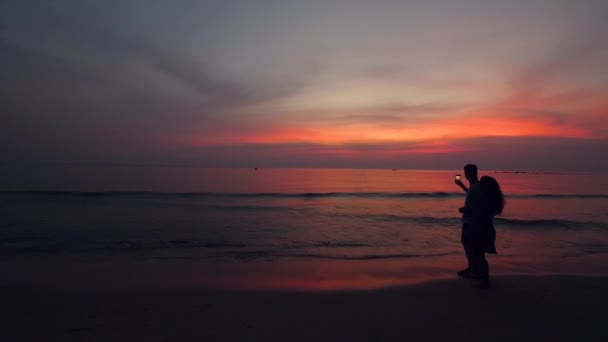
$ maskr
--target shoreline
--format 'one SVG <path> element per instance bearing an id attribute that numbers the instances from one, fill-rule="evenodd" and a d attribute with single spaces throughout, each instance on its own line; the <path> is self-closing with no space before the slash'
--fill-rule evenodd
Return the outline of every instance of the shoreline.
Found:
<path id="1" fill-rule="evenodd" d="M 372 290 L 334 290 L 312 291 L 277 290 L 225 290 L 165 288 L 84 290 L 65 289 L 0 287 L 1 318 L 6 328 L 0 332 L 1 340 L 122 341 L 135 340 L 158 341 L 213 341 L 272 340 L 322 341 L 417 340 L 433 341 L 446 340 L 485 340 L 512 341 L 518 339 L 541 341 L 608 341 L 608 330 L 604 326 L 607 299 L 608 277 L 570 276 L 500 276 L 492 278 L 492 289 L 474 289 L 468 280 L 437 280 L 411 285 L 395 286 Z"/>
<path id="2" fill-rule="evenodd" d="M 84 290 L 165 288 L 170 289 L 190 288 L 209 289 L 250 290 L 329 291 L 374 290 L 388 287 L 415 285 L 421 283 L 454 279 L 456 270 L 462 269 L 466 262 L 463 255 L 401 259 L 363 260 L 326 260 L 306 259 L 223 261 L 207 261 L 187 258 L 178 259 L 163 255 L 118 253 L 111 256 L 103 255 L 79 255 L 76 259 L 73 254 L 57 255 L 32 255 L 0 258 L 0 266 L 9 276 L 0 279 L 0 288 L 45 288 L 72 291 Z M 595 277 L 608 276 L 606 254 L 597 253 L 566 258 L 551 256 L 527 256 L 489 255 L 490 276 L 494 278 L 529 276 L 553 277 L 568 276 Z"/>

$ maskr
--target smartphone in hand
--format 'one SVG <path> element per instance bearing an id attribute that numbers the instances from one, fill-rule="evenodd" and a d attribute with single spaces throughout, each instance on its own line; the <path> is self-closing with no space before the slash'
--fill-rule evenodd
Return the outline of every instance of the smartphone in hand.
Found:
<path id="1" fill-rule="evenodd" d="M 455 181 L 457 181 L 457 182 L 461 180 L 461 176 L 458 174 L 456 175 L 455 176 Z"/>

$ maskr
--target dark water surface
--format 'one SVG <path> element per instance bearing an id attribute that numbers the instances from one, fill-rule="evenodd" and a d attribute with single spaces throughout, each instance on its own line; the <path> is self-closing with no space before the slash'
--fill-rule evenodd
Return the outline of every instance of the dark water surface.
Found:
<path id="1" fill-rule="evenodd" d="M 455 171 L 355 170 L 347 169 L 264 169 L 126 168 L 48 167 L 53 170 L 30 170 L 13 182 L 0 183 L 0 262 L 15 275 L 4 280 L 8 284 L 49 284 L 53 286 L 76 284 L 105 284 L 109 286 L 170 286 L 311 288 L 374 287 L 450 276 L 465 263 L 459 240 L 460 219 L 457 211 L 465 197 L 453 183 Z M 498 254 L 490 259 L 495 274 L 529 273 L 608 275 L 608 183 L 602 175 L 578 174 L 504 173 L 480 172 L 492 176 L 500 182 L 507 200 L 504 214 L 496 220 Z"/>

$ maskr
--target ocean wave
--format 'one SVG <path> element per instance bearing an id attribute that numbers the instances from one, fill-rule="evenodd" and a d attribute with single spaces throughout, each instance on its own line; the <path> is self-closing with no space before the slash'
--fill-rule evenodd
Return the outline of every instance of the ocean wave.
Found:
<path id="1" fill-rule="evenodd" d="M 229 257 L 239 260 L 246 261 L 250 261 L 258 259 L 288 258 L 305 259 L 345 260 L 346 261 L 366 261 L 390 259 L 402 259 L 421 258 L 438 257 L 451 256 L 461 254 L 456 252 L 452 252 L 428 254 L 410 254 L 406 253 L 384 254 L 345 255 L 338 255 L 315 253 L 303 253 L 299 254 L 283 253 L 278 253 L 271 251 L 259 250 L 255 251 L 234 253 L 230 253 Z M 163 256 L 153 257 L 153 259 L 178 259 L 185 260 L 218 259 L 218 256 L 200 255 L 174 255 L 172 256 Z"/>
<path id="2" fill-rule="evenodd" d="M 72 238 L 56 239 L 35 236 L 29 237 L 12 237 L 0 238 L 0 253 L 9 254 L 19 252 L 33 252 L 44 253 L 61 252 L 76 253 L 106 251 L 110 252 L 123 251 L 149 251 L 167 249 L 188 249 L 228 251 L 228 254 L 238 254 L 259 253 L 250 248 L 264 248 L 263 254 L 270 251 L 289 250 L 293 251 L 310 248 L 336 248 L 381 247 L 385 245 L 376 245 L 367 243 L 332 241 L 311 242 L 307 243 L 297 242 L 282 244 L 258 245 L 232 241 L 214 241 L 194 239 L 150 240 L 126 239 L 128 240 L 74 242 Z"/>
<path id="3" fill-rule="evenodd" d="M 495 226 L 503 228 L 538 228 L 549 229 L 560 228 L 583 229 L 608 229 L 608 223 L 589 221 L 581 221 L 554 219 L 515 219 L 498 217 L 494 219 Z M 462 223 L 461 218 L 455 217 L 409 216 L 405 216 L 385 214 L 331 214 L 337 216 L 345 216 L 376 221 L 403 222 L 414 223 L 418 225 L 447 226 L 457 226 Z"/>
<path id="4" fill-rule="evenodd" d="M 321 198 L 455 198 L 464 197 L 464 193 L 458 192 L 319 192 L 293 193 L 271 192 L 249 193 L 209 192 L 161 192 L 127 191 L 89 192 L 55 191 L 3 191 L 0 195 L 12 195 L 58 197 L 112 198 L 131 197 L 168 198 L 302 198 L 306 199 Z M 541 194 L 505 194 L 505 198 L 545 198 L 549 199 L 554 198 L 570 198 L 597 199 L 608 198 L 608 194 Z"/>
<path id="5" fill-rule="evenodd" d="M 374 245 L 365 243 L 353 243 L 333 242 L 319 242 L 321 243 L 316 243 L 311 246 L 314 247 L 327 247 L 332 248 L 351 247 L 375 247 Z"/>
<path id="6" fill-rule="evenodd" d="M 582 198 L 597 199 L 608 198 L 608 195 L 604 194 L 533 194 L 531 195 L 517 195 L 507 196 L 510 197 L 535 198 L 557 198 L 555 199 L 564 198 Z"/>
<path id="7" fill-rule="evenodd" d="M 496 218 L 495 223 L 506 226 L 515 227 L 532 227 L 555 228 L 577 228 L 608 227 L 608 224 L 598 222 L 586 221 L 561 220 L 559 219 L 516 219 L 500 218 Z"/>
<path id="8" fill-rule="evenodd" d="M 73 238 L 52 238 L 31 236 L 33 237 L 8 237 L 0 239 L 0 254 L 10 254 L 22 252 L 45 253 L 61 252 L 72 253 L 131 251 L 149 251 L 165 249 L 208 249 L 212 250 L 231 249 L 241 249 L 249 246 L 243 243 L 239 242 L 208 241 L 195 239 L 181 239 L 154 241 L 155 240 L 141 240 L 135 239 L 106 241 L 102 240 L 98 241 L 80 241 L 76 242 Z"/>
<path id="9" fill-rule="evenodd" d="M 424 254 L 409 254 L 405 253 L 385 254 L 356 255 L 340 255 L 318 254 L 310 253 L 312 254 L 296 254 L 292 257 L 301 258 L 328 259 L 333 260 L 367 260 L 390 259 L 405 259 L 412 258 L 433 257 L 450 256 L 458 253 L 446 253 Z"/>
<path id="10" fill-rule="evenodd" d="M 8 192 L 0 192 L 0 195 L 26 195 L 37 196 L 60 197 L 81 197 L 100 198 L 123 197 L 156 197 L 179 198 L 281 198 L 321 198 L 344 197 L 379 198 L 438 197 L 436 198 L 449 197 L 463 197 L 464 193 L 454 192 L 411 192 L 404 193 L 382 192 L 330 192 L 318 193 L 314 192 L 300 193 L 284 193 L 272 192 L 250 193 L 210 192 L 155 192 L 135 191 L 83 192 L 61 191 L 16 191 Z"/>
<path id="11" fill-rule="evenodd" d="M 298 253 L 288 250 L 276 250 L 255 249 L 251 250 L 228 251 L 223 256 L 240 260 L 269 259 L 276 258 L 318 259 L 337 260 L 367 260 L 390 259 L 406 259 L 413 258 L 436 257 L 449 256 L 459 254 L 454 252 L 436 253 L 425 253 L 417 254 L 413 253 L 371 254 L 357 254 L 353 253 L 349 254 L 304 253 Z M 200 256 L 188 257 L 185 258 L 214 258 L 218 256 Z"/>

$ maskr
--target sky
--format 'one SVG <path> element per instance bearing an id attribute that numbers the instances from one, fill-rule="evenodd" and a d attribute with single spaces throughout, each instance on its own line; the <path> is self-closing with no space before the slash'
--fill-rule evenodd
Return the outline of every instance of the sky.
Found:
<path id="1" fill-rule="evenodd" d="M 39 1 L 5 0 L 0 3 L 0 164 L 179 165 L 214 167 L 328 167 L 454 169 L 472 161 L 486 169 L 560 171 L 608 171 L 608 21 L 608 3 L 604 0 L 550 0 L 504 1 L 485 0 L 421 1 L 373 0 L 223 0 Z"/>

